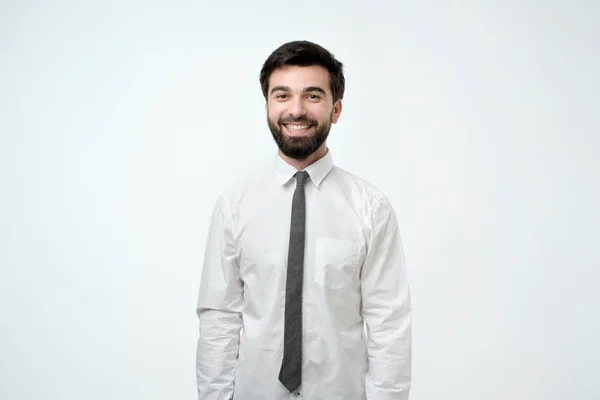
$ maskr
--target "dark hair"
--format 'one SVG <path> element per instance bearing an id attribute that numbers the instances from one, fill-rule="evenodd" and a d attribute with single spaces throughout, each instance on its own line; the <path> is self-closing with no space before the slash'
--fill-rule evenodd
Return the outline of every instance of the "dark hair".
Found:
<path id="1" fill-rule="evenodd" d="M 269 78 L 273 71 L 285 65 L 306 66 L 319 65 L 325 68 L 329 71 L 330 79 L 330 87 L 332 94 L 334 103 L 343 98 L 345 89 L 345 80 L 343 72 L 343 64 L 334 57 L 334 55 L 320 45 L 307 41 L 293 41 L 284 44 L 275 50 L 267 59 L 264 63 L 260 72 L 260 83 L 263 94 L 267 99 L 269 84 Z"/>

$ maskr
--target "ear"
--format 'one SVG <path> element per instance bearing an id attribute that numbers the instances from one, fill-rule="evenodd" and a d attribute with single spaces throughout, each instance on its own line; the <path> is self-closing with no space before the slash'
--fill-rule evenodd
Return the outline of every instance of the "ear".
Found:
<path id="1" fill-rule="evenodd" d="M 335 104 L 333 109 L 332 122 L 332 123 L 336 124 L 338 120 L 342 111 L 342 101 L 340 98 Z"/>

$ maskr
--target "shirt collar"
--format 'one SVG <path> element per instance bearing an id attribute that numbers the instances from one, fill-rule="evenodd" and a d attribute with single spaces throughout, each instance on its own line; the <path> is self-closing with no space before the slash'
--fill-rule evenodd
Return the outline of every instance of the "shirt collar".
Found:
<path id="1" fill-rule="evenodd" d="M 330 150 L 327 148 L 327 153 L 321 158 L 304 169 L 309 175 L 311 180 L 316 187 L 319 187 L 322 182 L 333 166 L 333 162 Z M 275 163 L 275 171 L 278 179 L 281 184 L 284 185 L 294 176 L 297 171 L 295 168 L 283 160 L 278 153 Z"/>

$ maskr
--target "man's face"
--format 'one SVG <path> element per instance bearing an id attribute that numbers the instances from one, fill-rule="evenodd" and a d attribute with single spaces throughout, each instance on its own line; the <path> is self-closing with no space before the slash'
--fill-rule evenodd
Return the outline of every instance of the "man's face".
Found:
<path id="1" fill-rule="evenodd" d="M 287 65 L 274 71 L 270 76 L 266 107 L 268 124 L 274 139 L 282 153 L 291 158 L 302 160 L 307 158 L 324 144 L 328 136 L 332 123 L 336 123 L 341 112 L 341 100 L 333 104 L 329 73 L 323 66 L 310 66 L 304 67 Z"/>

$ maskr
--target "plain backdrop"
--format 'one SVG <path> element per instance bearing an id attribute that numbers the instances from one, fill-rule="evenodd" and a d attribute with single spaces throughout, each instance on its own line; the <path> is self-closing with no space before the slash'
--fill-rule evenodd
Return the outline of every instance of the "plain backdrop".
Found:
<path id="1" fill-rule="evenodd" d="M 0 5 L 0 398 L 8 400 L 195 399 L 196 298 L 210 213 L 218 194 L 245 174 L 272 162 L 276 149 L 267 127 L 258 78 L 260 67 L 271 51 L 288 40 L 314 40 L 332 51 L 346 66 L 347 89 L 341 121 L 331 131 L 329 145 L 336 164 L 372 182 L 391 198 L 401 224 L 412 291 L 414 322 L 413 400 L 600 400 L 600 230 L 600 27 L 600 4 L 596 1 L 302 1 L 3 1 Z"/>

